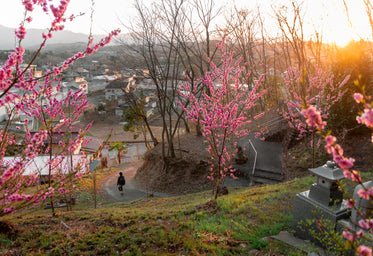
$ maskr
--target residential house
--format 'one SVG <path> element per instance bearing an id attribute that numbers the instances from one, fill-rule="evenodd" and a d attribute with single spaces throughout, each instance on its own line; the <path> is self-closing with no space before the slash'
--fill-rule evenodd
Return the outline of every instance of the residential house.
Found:
<path id="1" fill-rule="evenodd" d="M 88 82 L 83 78 L 85 77 L 76 77 L 75 80 L 76 85 L 80 90 L 81 88 L 86 95 L 88 92 Z"/>
<path id="2" fill-rule="evenodd" d="M 70 157 L 62 157 L 60 156 L 54 157 L 55 164 L 51 170 L 51 174 L 52 178 L 58 173 L 68 174 L 71 170 L 71 166 L 75 170 L 79 166 L 83 168 L 81 169 L 83 174 L 88 172 L 88 166 L 85 160 L 86 155 L 74 155 Z M 24 170 L 22 176 L 38 175 L 39 179 L 39 185 L 48 182 L 49 178 L 50 164 L 49 166 L 50 158 L 48 155 L 40 155 L 35 157 L 32 161 L 26 162 Z M 21 157 L 4 157 L 3 161 L 4 165 L 10 166 L 17 162 L 21 160 Z"/>
<path id="3" fill-rule="evenodd" d="M 52 144 L 51 146 L 53 154 L 59 154 L 63 152 L 63 148 L 61 146 L 60 142 L 68 142 L 69 138 L 73 140 L 77 138 L 81 129 L 84 129 L 84 127 L 81 123 L 77 122 L 70 124 L 70 127 L 65 123 L 58 124 L 53 130 L 52 139 Z M 73 153 L 75 155 L 79 154 L 81 149 L 82 143 L 80 143 Z M 46 150 L 50 143 L 50 138 L 48 138 L 44 141 L 45 145 L 45 150 Z M 31 132 L 31 136 L 38 132 L 33 131 L 35 132 Z"/>
<path id="4" fill-rule="evenodd" d="M 11 130 L 17 131 L 21 131 L 25 132 L 28 128 L 30 130 L 34 129 L 34 125 L 35 123 L 34 118 L 35 117 L 26 115 L 23 111 L 18 111 L 18 113 L 15 113 L 13 117 L 12 122 L 9 123 L 11 124 L 7 124 L 9 117 L 8 111 L 13 108 L 15 107 L 13 102 L 0 107 L 0 127 L 4 127 L 6 125 L 10 125 L 8 128 Z M 26 120 L 27 118 L 28 122 L 26 123 L 25 119 Z"/>
<path id="5" fill-rule="evenodd" d="M 88 77 L 90 72 L 83 67 L 77 67 L 75 70 L 79 75 L 80 76 L 84 77 Z"/>
<path id="6" fill-rule="evenodd" d="M 121 117 L 123 116 L 124 112 L 124 110 L 126 110 L 128 106 L 127 106 L 119 105 L 121 106 L 117 106 L 114 108 L 115 114 L 116 116 Z"/>
<path id="7" fill-rule="evenodd" d="M 108 101 L 116 101 L 124 96 L 126 92 L 130 92 L 131 88 L 134 88 L 136 81 L 133 77 L 122 77 L 124 78 L 119 78 L 111 82 L 106 86 L 105 91 L 105 99 Z"/>
<path id="8" fill-rule="evenodd" d="M 103 146 L 103 140 L 96 137 L 86 136 L 84 137 L 84 141 L 82 144 L 81 151 L 85 152 L 87 155 L 90 154 L 96 154 L 94 153 L 100 154 L 100 152 Z"/>

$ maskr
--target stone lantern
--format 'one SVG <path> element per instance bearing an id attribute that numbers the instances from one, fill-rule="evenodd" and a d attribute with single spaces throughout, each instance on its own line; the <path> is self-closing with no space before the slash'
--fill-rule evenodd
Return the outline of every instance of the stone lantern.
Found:
<path id="1" fill-rule="evenodd" d="M 308 197 L 312 199 L 325 206 L 338 206 L 342 204 L 343 194 L 339 187 L 337 182 L 345 178 L 342 169 L 336 167 L 336 163 L 329 161 L 324 165 L 313 169 L 309 169 L 311 173 L 315 174 L 317 177 L 317 182 L 312 185 Z"/>
<path id="2" fill-rule="evenodd" d="M 337 182 L 345 178 L 341 169 L 337 167 L 335 163 L 329 160 L 325 165 L 313 169 L 309 169 L 311 173 L 315 174 L 317 177 L 317 182 L 311 185 L 310 190 L 302 192 L 296 195 L 294 202 L 293 215 L 293 221 L 292 228 L 295 232 L 295 236 L 312 241 L 317 242 L 312 235 L 309 227 L 302 226 L 302 224 L 310 220 L 314 222 L 312 229 L 317 230 L 316 223 L 315 225 L 316 220 L 328 220 L 335 228 L 338 221 L 349 217 L 349 213 L 347 204 L 343 199 L 343 194 L 339 189 Z"/>

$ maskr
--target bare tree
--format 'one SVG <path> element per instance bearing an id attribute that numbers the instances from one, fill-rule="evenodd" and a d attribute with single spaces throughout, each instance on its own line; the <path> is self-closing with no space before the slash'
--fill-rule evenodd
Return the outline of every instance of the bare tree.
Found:
<path id="1" fill-rule="evenodd" d="M 144 5 L 140 0 L 136 0 L 134 5 L 138 14 L 130 29 L 134 42 L 132 50 L 141 56 L 149 71 L 150 77 L 155 86 L 157 101 L 158 112 L 162 120 L 162 152 L 163 160 L 167 157 L 175 157 L 174 138 L 180 127 L 180 123 L 184 123 L 185 129 L 189 132 L 189 126 L 185 119 L 184 112 L 177 103 L 181 101 L 178 91 L 180 82 L 187 80 L 196 87 L 196 94 L 203 92 L 203 85 L 198 79 L 209 70 L 209 59 L 214 58 L 217 47 L 212 45 L 211 40 L 213 19 L 219 14 L 220 10 L 214 7 L 214 0 L 203 1 L 199 0 L 165 0 L 155 1 L 150 5 Z M 186 107 L 189 103 L 184 102 Z M 199 130 L 197 125 L 197 134 Z"/>
<path id="2" fill-rule="evenodd" d="M 182 76 L 181 69 L 181 63 L 179 55 L 180 44 L 178 42 L 178 34 L 183 33 L 182 26 L 178 25 L 184 23 L 183 9 L 186 1 L 182 0 L 165 0 L 154 2 L 149 6 L 144 6 L 139 0 L 135 0 L 135 7 L 138 13 L 138 19 L 134 25 L 132 32 L 133 38 L 139 46 L 138 52 L 145 61 L 151 78 L 156 88 L 156 92 L 158 112 L 162 120 L 162 154 L 164 161 L 167 157 L 176 158 L 174 146 L 174 137 L 179 127 L 183 114 L 182 109 L 178 107 L 177 102 L 178 94 L 177 90 Z"/>
<path id="3" fill-rule="evenodd" d="M 242 60 L 245 70 L 244 82 L 248 84 L 248 85 L 252 85 L 254 79 L 260 76 L 259 72 L 257 69 L 257 64 L 258 64 L 255 60 L 259 60 L 259 42 L 258 33 L 259 23 L 258 16 L 256 12 L 245 9 L 239 9 L 235 6 L 226 17 L 224 27 L 219 29 L 222 36 L 228 36 L 231 46 L 235 52 L 237 57 L 242 58 Z M 251 73 L 252 75 L 248 76 L 246 75 Z"/>
<path id="4" fill-rule="evenodd" d="M 372 40 L 373 38 L 373 5 L 371 1 L 372 0 L 363 0 L 364 7 L 370 24 L 372 36 Z M 343 2 L 349 23 L 351 24 L 351 22 L 349 14 L 349 8 L 348 3 L 346 0 L 342 0 Z M 355 0 L 353 3 L 354 4 L 356 4 Z"/>
<path id="5" fill-rule="evenodd" d="M 303 23 L 304 21 L 304 12 L 302 8 L 302 4 L 295 1 L 291 0 L 291 7 L 286 6 L 284 5 L 277 7 L 272 6 L 273 11 L 278 24 L 283 36 L 285 40 L 287 50 L 290 55 L 289 62 L 290 60 L 290 66 L 294 63 L 293 56 L 296 60 L 296 64 L 299 70 L 301 70 L 307 67 L 308 63 L 306 51 L 306 45 L 304 39 Z M 291 52 L 288 51 L 288 44 L 291 48 Z"/>
<path id="6" fill-rule="evenodd" d="M 216 7 L 214 0 L 200 1 L 202 0 L 191 0 L 187 8 L 183 9 L 183 13 L 184 17 L 187 22 L 183 24 L 178 24 L 183 32 L 178 34 L 178 42 L 180 46 L 178 53 L 181 61 L 182 67 L 185 71 L 186 78 L 195 88 L 195 94 L 199 97 L 203 91 L 205 92 L 209 89 L 198 79 L 211 69 L 209 59 L 215 59 L 217 51 L 217 47 L 212 38 L 215 34 L 215 31 L 211 28 L 213 20 L 220 14 L 222 10 L 221 7 Z M 202 135 L 199 122 L 196 126 L 196 132 L 198 136 Z"/>

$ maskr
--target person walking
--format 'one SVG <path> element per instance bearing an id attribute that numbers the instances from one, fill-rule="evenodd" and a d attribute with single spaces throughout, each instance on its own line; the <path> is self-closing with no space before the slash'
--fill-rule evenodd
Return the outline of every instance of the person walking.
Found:
<path id="1" fill-rule="evenodd" d="M 124 177 L 122 172 L 120 172 L 119 175 L 117 182 L 118 189 L 121 193 L 122 195 L 123 193 L 123 187 L 125 184 L 125 177 Z"/>

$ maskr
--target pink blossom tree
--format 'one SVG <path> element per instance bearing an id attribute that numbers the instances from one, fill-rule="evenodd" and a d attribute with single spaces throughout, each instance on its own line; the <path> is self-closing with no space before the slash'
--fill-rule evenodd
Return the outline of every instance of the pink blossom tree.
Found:
<path id="1" fill-rule="evenodd" d="M 317 130 L 325 140 L 325 147 L 328 153 L 332 155 L 333 159 L 343 171 L 346 178 L 362 186 L 361 188 L 357 193 L 360 198 L 371 201 L 373 198 L 373 187 L 368 188 L 363 185 L 359 170 L 354 170 L 354 159 L 346 156 L 344 156 L 344 151 L 340 144 L 337 143 L 337 138 L 332 135 L 330 131 L 326 131 L 326 122 L 323 120 L 321 111 L 317 110 L 314 106 L 310 105 L 302 109 L 302 114 L 306 119 L 307 125 Z M 372 239 L 370 235 L 373 231 L 373 223 L 372 216 L 366 212 L 361 212 L 360 209 L 356 209 L 356 202 L 352 197 L 346 201 L 350 209 L 355 208 L 358 215 L 362 218 L 356 224 L 358 228 L 354 230 L 348 228 L 343 232 L 343 236 L 347 241 L 346 245 L 355 251 L 357 255 L 372 255 L 372 249 L 370 246 L 358 244 L 362 241 L 370 243 L 371 245 Z M 373 102 L 369 102 L 372 98 L 359 93 L 355 93 L 354 98 L 357 103 L 363 104 L 364 110 L 356 118 L 357 122 L 373 129 Z M 324 227 L 320 219 L 318 223 L 319 228 Z"/>
<path id="2" fill-rule="evenodd" d="M 26 16 L 14 33 L 18 39 L 18 44 L 0 69 L 0 107 L 6 107 L 8 111 L 8 119 L 4 128 L 0 130 L 0 216 L 15 212 L 16 210 L 31 204 L 38 204 L 58 193 L 65 194 L 73 190 L 73 180 L 83 174 L 87 165 L 83 162 L 67 165 L 65 159 L 81 144 L 82 138 L 89 127 L 84 128 L 76 138 L 67 137 L 59 142 L 62 152 L 57 154 L 52 151 L 53 132 L 56 128 L 56 123 L 70 127 L 72 121 L 77 119 L 85 108 L 87 103 L 84 93 L 80 90 L 74 93 L 70 92 L 64 96 L 60 94 L 61 73 L 77 60 L 90 54 L 109 43 L 120 31 L 118 30 L 112 32 L 98 43 L 94 44 L 91 35 L 87 47 L 83 52 L 79 52 L 67 60 L 60 66 L 53 67 L 40 77 L 35 77 L 31 66 L 49 39 L 56 33 L 64 29 L 64 23 L 74 21 L 75 16 L 71 15 L 66 18 L 69 0 L 60 0 L 57 6 L 46 0 L 22 0 Z M 31 15 L 36 8 L 41 8 L 45 14 L 52 18 L 47 33 L 42 33 L 40 46 L 29 63 L 23 60 L 24 49 L 21 44 L 27 35 L 26 25 L 32 22 Z M 26 135 L 24 139 L 26 147 L 22 154 L 14 158 L 5 158 L 8 147 L 16 143 L 14 135 L 10 132 L 10 128 L 17 117 L 21 112 L 28 117 L 24 121 Z M 49 152 L 49 160 L 45 164 L 49 172 L 49 181 L 45 187 L 39 185 L 25 193 L 24 188 L 37 184 L 38 172 L 26 173 L 26 169 L 35 159 L 38 155 Z M 32 118 L 41 125 L 37 132 L 31 132 L 28 126 L 31 122 Z M 72 115 L 66 115 L 66 105 L 75 109 Z M 50 183 L 51 176 L 55 177 L 58 182 Z"/>
<path id="3" fill-rule="evenodd" d="M 179 92 L 181 96 L 188 100 L 190 108 L 186 109 L 180 102 L 181 107 L 185 110 L 187 118 L 193 122 L 202 124 L 202 134 L 205 138 L 208 145 L 207 149 L 211 157 L 211 165 L 209 179 L 215 182 L 214 195 L 215 200 L 218 195 L 220 187 L 224 182 L 224 178 L 228 175 L 234 176 L 234 170 L 231 165 L 231 163 L 237 151 L 237 142 L 240 137 L 245 136 L 249 134 L 250 115 L 250 110 L 255 106 L 256 102 L 266 91 L 258 92 L 258 88 L 264 76 L 263 74 L 258 82 L 251 87 L 246 88 L 239 80 L 243 67 L 240 67 L 239 61 L 233 62 L 233 52 L 224 52 L 224 41 L 217 45 L 221 52 L 221 67 L 217 67 L 213 62 L 209 60 L 212 69 L 211 73 L 207 72 L 201 81 L 208 89 L 208 93 L 203 93 L 200 98 L 196 98 L 195 94 L 192 88 L 197 88 L 197 86 L 192 86 L 188 83 L 182 86 Z M 252 118 L 259 118 L 260 114 Z"/>
<path id="4" fill-rule="evenodd" d="M 348 75 L 341 83 L 335 83 L 333 75 L 317 67 L 315 67 L 314 71 L 307 73 L 291 68 L 288 69 L 283 77 L 285 86 L 283 90 L 284 94 L 284 107 L 280 110 L 280 114 L 287 120 L 289 127 L 299 131 L 298 139 L 306 138 L 309 134 L 313 134 L 310 141 L 312 152 L 312 168 L 315 164 L 315 148 L 316 144 L 315 131 L 313 127 L 307 126 L 306 122 L 301 112 L 303 106 L 313 105 L 317 110 L 322 112 L 323 119 L 327 119 L 329 115 L 329 111 L 332 106 L 339 101 L 346 92 L 343 87 L 349 79 Z"/>

